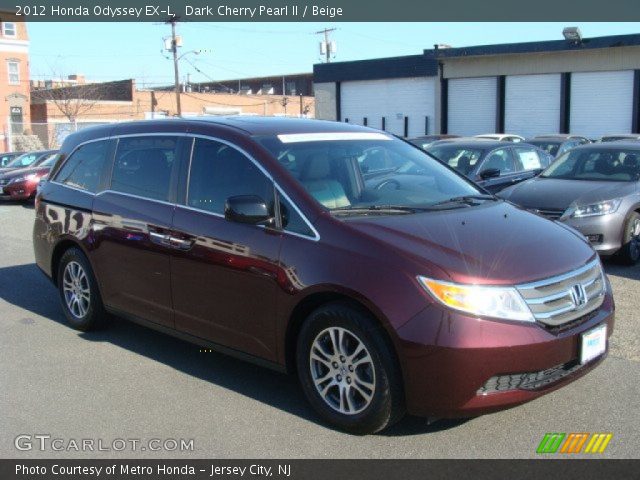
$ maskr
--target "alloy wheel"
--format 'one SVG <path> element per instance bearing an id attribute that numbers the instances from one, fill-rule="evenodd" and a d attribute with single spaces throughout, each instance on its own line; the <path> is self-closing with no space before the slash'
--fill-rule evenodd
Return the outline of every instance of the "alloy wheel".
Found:
<path id="1" fill-rule="evenodd" d="M 353 415 L 363 411 L 368 407 L 373 399 L 376 383 L 375 370 L 372 358 L 364 343 L 352 332 L 344 328 L 338 327 L 330 327 L 320 332 L 313 341 L 310 351 L 310 369 L 313 382 L 320 396 L 329 407 L 345 415 Z"/>
<path id="2" fill-rule="evenodd" d="M 79 319 L 84 318 L 90 308 L 90 290 L 88 277 L 83 267 L 77 261 L 71 261 L 66 266 L 63 275 L 63 290 L 65 302 L 68 309 L 73 316 Z"/>
<path id="3" fill-rule="evenodd" d="M 631 230 L 630 249 L 630 255 L 633 260 L 637 260 L 640 256 L 640 219 L 636 218 L 633 223 Z"/>

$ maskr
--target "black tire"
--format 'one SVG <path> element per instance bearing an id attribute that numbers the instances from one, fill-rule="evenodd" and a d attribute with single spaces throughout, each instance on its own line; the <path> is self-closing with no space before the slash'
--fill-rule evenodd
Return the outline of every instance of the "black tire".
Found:
<path id="1" fill-rule="evenodd" d="M 311 313 L 304 322 L 297 340 L 296 357 L 296 366 L 301 385 L 307 398 L 320 417 L 332 426 L 347 432 L 360 435 L 375 433 L 399 421 L 405 413 L 403 389 L 400 368 L 382 327 L 365 312 L 346 303 L 336 302 L 324 306 Z M 346 342 L 356 346 L 358 341 L 365 346 L 371 361 L 367 361 L 365 368 L 374 373 L 373 389 L 366 392 L 371 395 L 369 402 L 352 388 L 351 382 L 357 383 L 355 373 L 347 373 L 346 366 L 351 368 L 350 359 L 338 366 L 344 370 L 329 370 L 333 367 L 325 364 L 327 378 L 332 382 L 339 377 L 338 373 L 342 371 L 344 375 L 353 375 L 354 380 L 350 378 L 349 386 L 343 385 L 349 392 L 354 404 L 360 399 L 361 409 L 353 408 L 352 413 L 343 413 L 330 405 L 330 400 L 325 400 L 314 383 L 312 368 L 311 352 L 315 339 L 322 338 L 330 328 L 346 330 Z M 342 387 L 334 384 L 332 395 L 341 395 Z M 354 367 L 360 375 L 368 373 L 359 371 L 364 365 Z M 343 405 L 341 396 L 339 408 Z"/>
<path id="2" fill-rule="evenodd" d="M 62 308 L 69 324 L 75 329 L 83 331 L 88 331 L 105 327 L 108 323 L 109 317 L 104 308 L 95 277 L 89 262 L 85 255 L 80 249 L 73 247 L 65 251 L 60 260 L 57 272 L 57 282 Z M 88 298 L 88 305 L 84 314 L 80 315 L 81 311 L 79 310 L 72 311 L 67 302 L 65 295 L 65 272 L 68 266 L 72 264 L 80 266 L 85 275 L 89 291 Z"/>
<path id="3" fill-rule="evenodd" d="M 623 244 L 617 255 L 621 262 L 627 265 L 636 265 L 640 260 L 640 237 L 638 229 L 638 225 L 640 225 L 640 215 L 636 212 L 631 212 L 625 222 L 622 243 Z"/>

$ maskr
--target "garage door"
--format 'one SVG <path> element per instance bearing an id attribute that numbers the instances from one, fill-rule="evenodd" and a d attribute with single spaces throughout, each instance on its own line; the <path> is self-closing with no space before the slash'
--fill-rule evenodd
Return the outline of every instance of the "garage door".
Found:
<path id="1" fill-rule="evenodd" d="M 543 75 L 519 75 L 506 77 L 505 92 L 505 132 L 518 134 L 527 138 L 544 134 L 558 133 L 560 125 L 560 98 L 561 74 L 545 74 Z"/>
<path id="2" fill-rule="evenodd" d="M 408 116 L 408 129 L 409 137 L 425 135 L 425 117 L 429 117 L 429 134 L 434 132 L 435 109 L 434 105 L 435 91 L 435 77 L 417 77 L 411 78 L 380 80 L 341 82 L 341 118 L 344 122 L 347 118 L 350 123 L 363 124 L 366 117 L 368 126 L 375 128 L 382 128 L 382 118 L 385 118 L 386 130 L 397 135 L 404 135 L 404 118 Z"/>
<path id="3" fill-rule="evenodd" d="M 448 83 L 448 133 L 466 136 L 496 132 L 496 111 L 497 81 L 496 77 L 484 77 L 481 78 L 450 79 Z"/>
<path id="4" fill-rule="evenodd" d="M 632 128 L 633 81 L 634 77 L 634 71 L 624 71 L 573 73 L 571 79 L 570 128 L 571 133 L 597 138 L 609 134 L 630 133 Z"/>

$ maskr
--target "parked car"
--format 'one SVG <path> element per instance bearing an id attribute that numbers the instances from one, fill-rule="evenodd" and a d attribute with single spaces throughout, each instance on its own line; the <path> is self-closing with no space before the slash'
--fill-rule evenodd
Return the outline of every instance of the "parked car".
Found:
<path id="1" fill-rule="evenodd" d="M 534 145 L 556 158 L 558 157 L 567 151 L 578 146 L 591 143 L 591 141 L 584 137 L 567 134 L 555 134 L 551 135 L 537 136 L 527 141 L 527 143 Z"/>
<path id="2" fill-rule="evenodd" d="M 25 152 L 7 152 L 5 153 L 0 153 L 0 167 L 4 167 L 12 160 L 21 155 Z"/>
<path id="3" fill-rule="evenodd" d="M 0 173 L 0 200 L 28 200 L 34 198 L 39 184 L 48 174 L 58 157 L 58 153 L 47 155 L 47 158 L 36 166 Z"/>
<path id="4" fill-rule="evenodd" d="M 58 152 L 55 150 L 44 150 L 42 151 L 34 151 L 25 153 L 13 159 L 5 166 L 0 169 L 0 175 L 9 171 L 35 166 L 45 161 L 51 155 Z"/>
<path id="5" fill-rule="evenodd" d="M 325 421 L 346 431 L 363 434 L 377 431 L 400 419 L 404 412 L 431 417 L 472 416 L 521 404 L 566 384 L 593 369 L 605 356 L 614 321 L 613 295 L 597 255 L 583 237 L 564 226 L 528 212 L 483 191 L 462 175 L 392 135 L 351 124 L 299 119 L 250 117 L 213 118 L 125 123 L 83 130 L 66 137 L 60 159 L 37 195 L 33 236 L 36 264 L 57 285 L 63 310 L 70 325 L 83 331 L 104 326 L 110 312 L 198 344 L 297 375 L 311 405 Z M 406 169 L 394 176 L 362 178 L 357 159 L 370 148 L 382 148 L 405 159 Z"/>
<path id="6" fill-rule="evenodd" d="M 523 143 L 516 145 L 510 142 L 501 142 L 482 139 L 474 139 L 465 141 L 439 142 L 428 148 L 427 152 L 469 178 L 490 192 L 496 192 L 506 187 L 533 177 L 539 173 L 550 164 L 553 159 L 550 155 L 534 146 Z"/>
<path id="7" fill-rule="evenodd" d="M 640 259 L 640 144 L 633 142 L 608 143 L 585 145 L 566 152 L 538 177 L 502 191 L 500 196 L 549 218 L 563 222 L 581 232 L 601 255 L 608 256 L 616 254 L 628 264 L 636 264 Z"/>
<path id="8" fill-rule="evenodd" d="M 435 134 L 433 135 L 427 135 L 414 138 L 408 139 L 409 142 L 423 149 L 427 148 L 435 142 L 441 140 L 445 139 L 449 139 L 460 138 L 456 135 L 446 134 Z"/>
<path id="9" fill-rule="evenodd" d="M 474 138 L 478 138 L 499 141 L 503 141 L 516 143 L 525 141 L 524 137 L 518 135 L 510 134 L 481 134 L 479 135 L 475 135 Z"/>
<path id="10" fill-rule="evenodd" d="M 640 140 L 640 134 L 619 134 L 617 135 L 610 135 L 601 137 L 600 142 L 606 143 L 604 142 L 623 141 L 633 141 Z"/>

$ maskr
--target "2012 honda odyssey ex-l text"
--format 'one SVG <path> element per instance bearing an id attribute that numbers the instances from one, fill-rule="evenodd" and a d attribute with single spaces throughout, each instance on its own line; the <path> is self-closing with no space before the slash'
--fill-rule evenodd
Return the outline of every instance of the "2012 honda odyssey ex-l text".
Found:
<path id="1" fill-rule="evenodd" d="M 59 289 L 62 307 L 70 325 L 83 331 L 103 326 L 112 314 L 282 371 L 295 372 L 312 407 L 329 424 L 354 433 L 373 433 L 396 422 L 405 413 L 433 417 L 468 417 L 520 404 L 575 380 L 598 364 L 605 356 L 614 321 L 614 301 L 599 259 L 586 240 L 572 229 L 527 212 L 489 194 L 421 150 L 387 133 L 349 124 L 300 119 L 244 117 L 133 122 L 85 129 L 66 138 L 58 162 L 37 196 L 34 243 L 37 264 Z M 392 157 L 394 169 L 370 168 L 371 158 Z"/>

